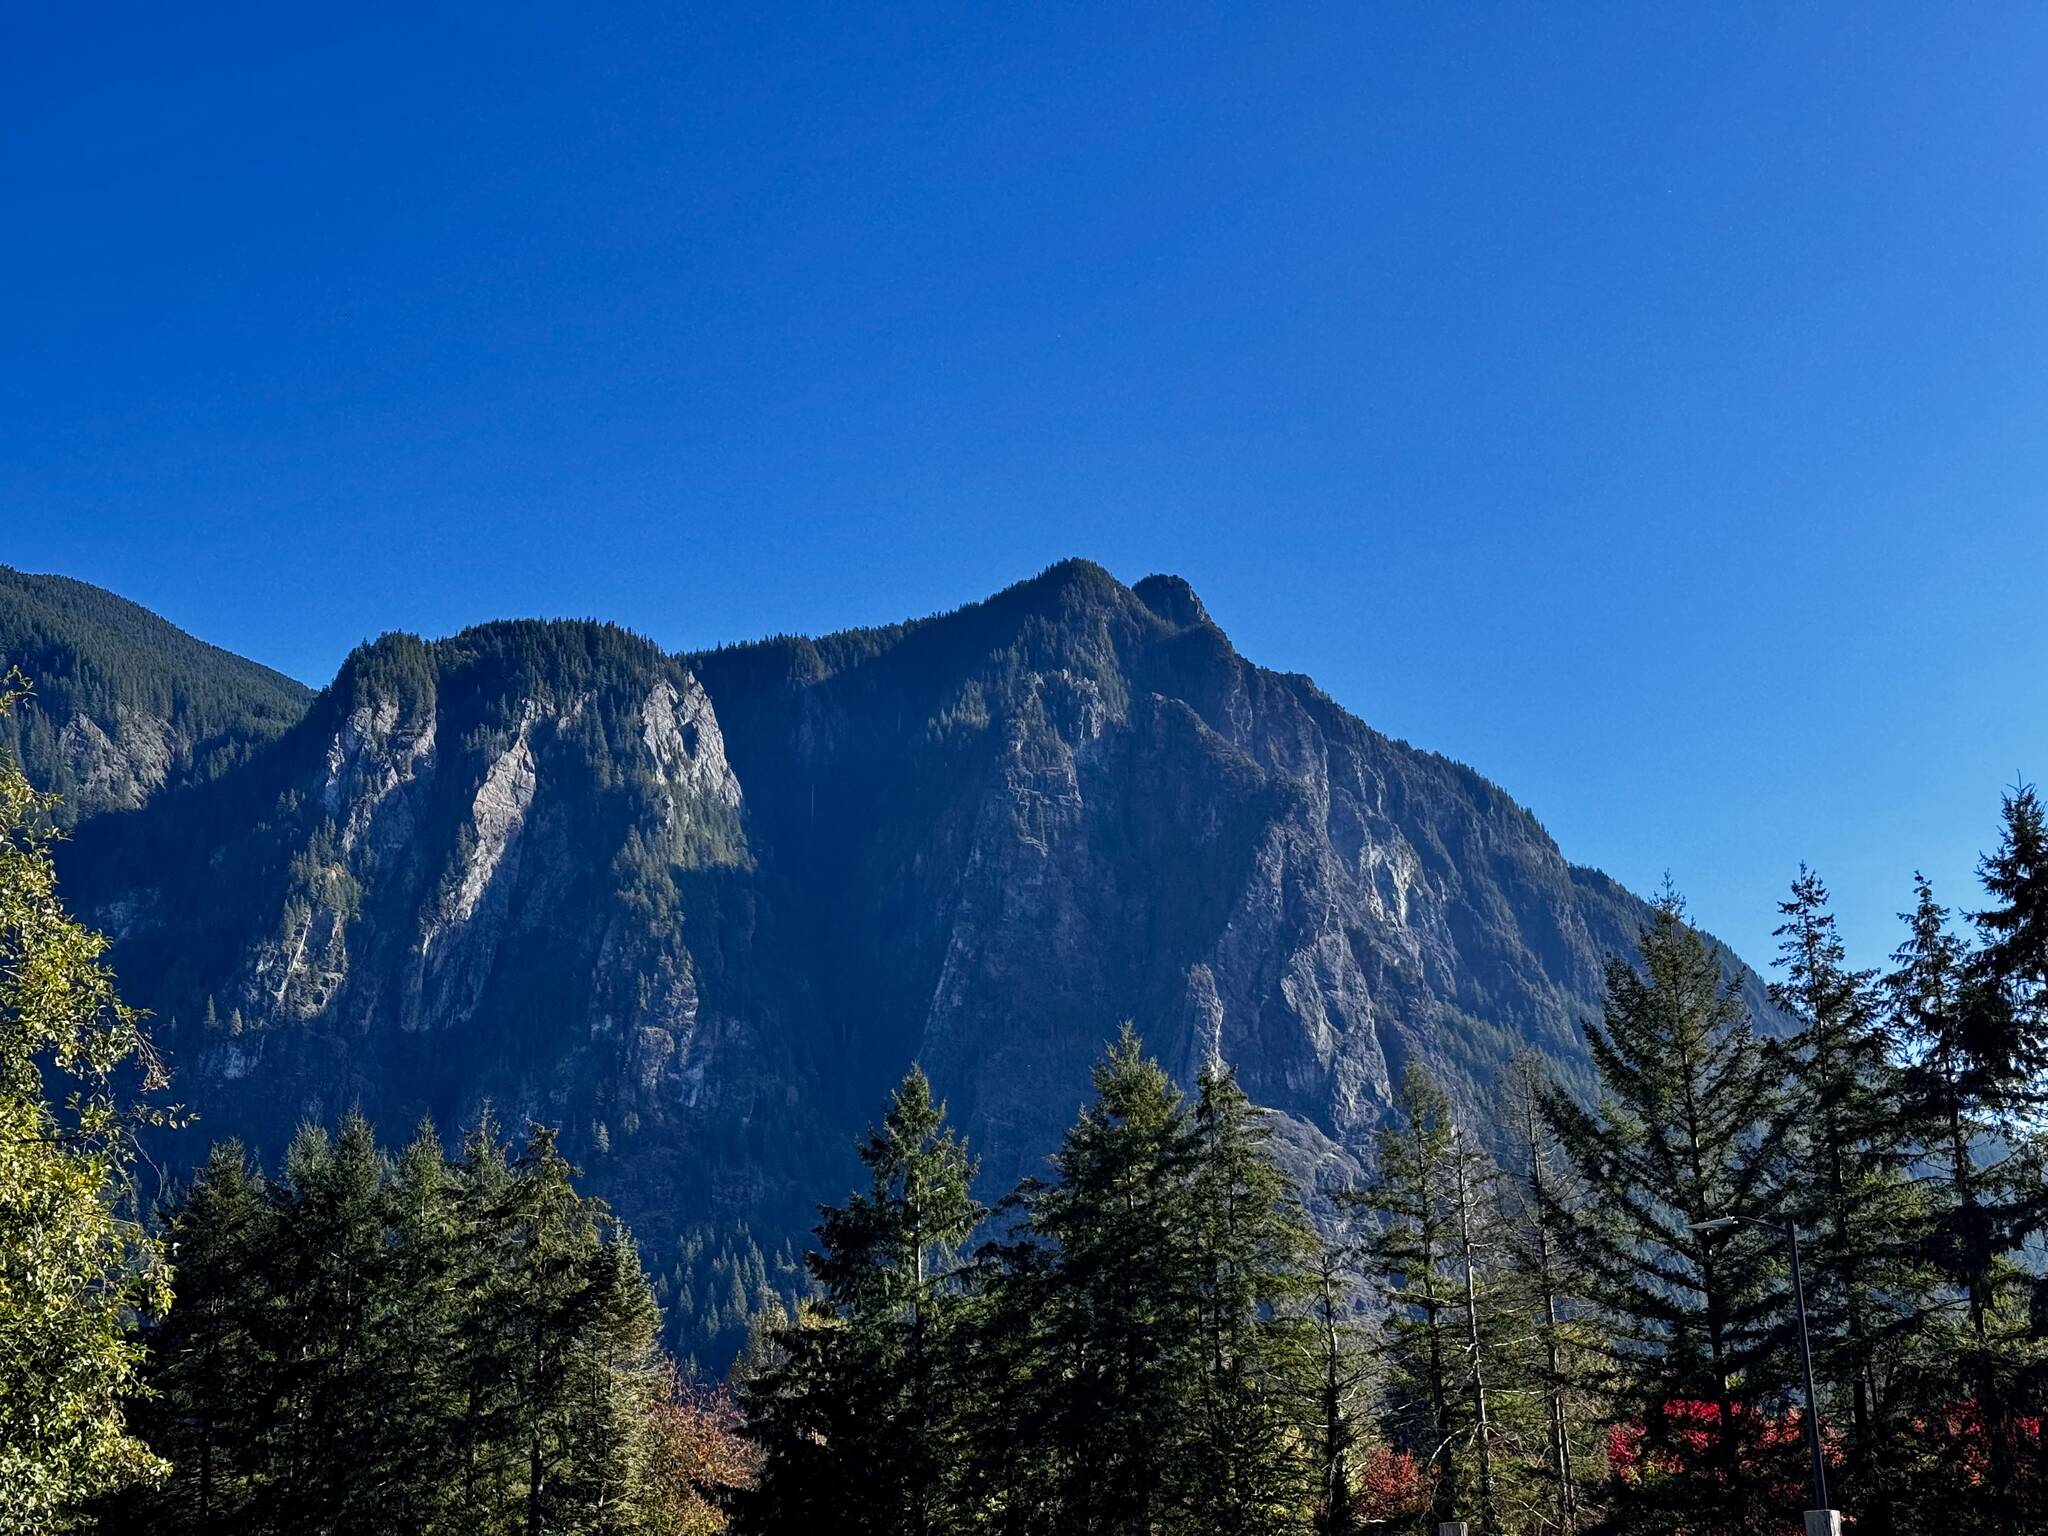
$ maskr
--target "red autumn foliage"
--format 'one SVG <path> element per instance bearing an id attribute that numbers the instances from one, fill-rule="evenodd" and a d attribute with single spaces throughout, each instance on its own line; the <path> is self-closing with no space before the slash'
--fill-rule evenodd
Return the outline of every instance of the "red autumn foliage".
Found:
<path id="1" fill-rule="evenodd" d="M 1357 1512 L 1370 1525 L 1415 1518 L 1428 1509 L 1434 1489 L 1434 1478 L 1413 1453 L 1374 1446 L 1366 1458 L 1358 1480 Z"/>
<path id="2" fill-rule="evenodd" d="M 1665 1402 L 1656 1421 L 1620 1423 L 1609 1428 L 1606 1449 L 1610 1472 L 1624 1488 L 1639 1488 L 1650 1482 L 1698 1480 L 1717 1487 L 1737 1481 L 1784 1508 L 1802 1508 L 1810 1499 L 1805 1415 L 1797 1409 L 1773 1416 L 1736 1404 L 1731 1418 L 1736 1473 L 1732 1479 L 1722 1457 L 1722 1418 L 1718 1403 L 1684 1398 Z M 1844 1455 L 1839 1432 L 1823 1427 L 1823 1456 L 1830 1466 L 1840 1465 Z"/>

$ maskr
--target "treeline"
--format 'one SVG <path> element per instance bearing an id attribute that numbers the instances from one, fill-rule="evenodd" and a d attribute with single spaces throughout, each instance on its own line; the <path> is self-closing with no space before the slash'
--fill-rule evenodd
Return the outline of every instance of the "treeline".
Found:
<path id="1" fill-rule="evenodd" d="M 263 1177 L 234 1143 L 219 1147 L 164 1225 L 176 1268 L 177 1304 L 142 1336 L 147 1358 L 134 1427 L 173 1474 L 101 1511 L 103 1529 L 148 1532 L 635 1532 L 685 1529 L 672 1435 L 681 1386 L 654 1345 L 660 1316 L 629 1237 L 594 1198 L 579 1195 L 551 1134 L 535 1127 L 515 1154 L 487 1119 L 451 1159 L 429 1127 L 395 1158 L 382 1152 L 365 1120 L 350 1115 L 336 1137 L 312 1128 L 297 1137 L 276 1180 Z"/>
<path id="2" fill-rule="evenodd" d="M 1774 1001 L 1790 1030 L 1763 1029 L 1673 895 L 1658 903 L 1634 959 L 1610 964 L 1603 1020 L 1586 1028 L 1599 1090 L 1581 1103 L 1524 1058 L 1497 1104 L 1461 1108 L 1411 1064 L 1368 1185 L 1320 1192 L 1355 1219 L 1321 1238 L 1268 1149 L 1262 1117 L 1220 1066 L 1185 1099 L 1128 1030 L 1095 1070 L 1095 1096 L 1039 1180 L 986 1212 L 972 1197 L 974 1162 L 914 1071 L 860 1149 L 869 1187 L 824 1215 L 811 1265 L 820 1290 L 742 1391 L 763 1466 L 737 1517 L 749 1532 L 1240 1533 L 1427 1531 L 1456 1518 L 1480 1532 L 1744 1533 L 1791 1529 L 1812 1500 L 1788 1239 L 1799 1234 L 1830 1500 L 1865 1532 L 2031 1531 L 2048 1525 L 2040 1424 L 2048 1401 L 2048 1291 L 2032 1253 L 2048 1222 L 2040 1117 L 2048 1092 L 2048 834 L 2038 796 L 2024 787 L 2005 800 L 2000 847 L 1982 863 L 1987 906 L 1959 926 L 1922 881 L 1888 972 L 1851 968 L 1818 877 L 1803 871 L 1784 904 Z"/>

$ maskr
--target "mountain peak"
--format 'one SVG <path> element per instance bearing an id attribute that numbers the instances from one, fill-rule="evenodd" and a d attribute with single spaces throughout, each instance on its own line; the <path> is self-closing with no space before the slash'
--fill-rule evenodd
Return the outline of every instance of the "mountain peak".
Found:
<path id="1" fill-rule="evenodd" d="M 1200 598 L 1185 579 L 1176 575 L 1162 573 L 1146 576 L 1134 586 L 1133 592 L 1149 609 L 1170 623 L 1183 627 L 1214 624 Z"/>

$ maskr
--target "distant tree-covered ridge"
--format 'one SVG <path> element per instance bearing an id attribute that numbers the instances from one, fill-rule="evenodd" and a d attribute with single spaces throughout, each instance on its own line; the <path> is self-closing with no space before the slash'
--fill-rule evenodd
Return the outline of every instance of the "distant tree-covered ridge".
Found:
<path id="1" fill-rule="evenodd" d="M 60 796 L 66 822 L 104 810 L 133 808 L 167 784 L 209 779 L 242 760 L 255 745 L 274 738 L 301 716 L 313 692 L 289 677 L 196 639 L 141 607 L 96 587 L 61 576 L 29 574 L 0 565 L 0 668 L 18 666 L 34 689 L 33 698 L 0 723 L 0 745 L 12 749 L 35 785 Z"/>

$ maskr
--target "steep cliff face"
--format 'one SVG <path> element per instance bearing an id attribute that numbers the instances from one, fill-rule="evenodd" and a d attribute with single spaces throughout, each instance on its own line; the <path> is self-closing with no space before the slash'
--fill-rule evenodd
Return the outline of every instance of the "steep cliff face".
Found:
<path id="1" fill-rule="evenodd" d="M 299 1117 L 321 1117 L 359 1100 L 386 1118 L 427 1114 L 453 1124 L 492 1100 L 504 1114 L 567 1122 L 581 1141 L 604 1116 L 645 1117 L 657 1128 L 685 1112 L 686 1083 L 703 1053 L 682 889 L 747 869 L 742 800 L 709 702 L 691 674 L 644 642 L 605 626 L 503 624 L 433 645 L 393 636 L 357 654 L 295 729 L 262 756 L 216 782 L 163 796 L 140 818 L 100 818 L 83 826 L 69 860 L 95 914 L 119 933 L 124 974 L 153 1007 L 210 1136 L 234 1131 L 271 1144 Z"/>
<path id="2" fill-rule="evenodd" d="M 302 712 L 312 693 L 293 680 L 203 643 L 130 602 L 68 578 L 22 573 L 0 565 L 0 673 L 19 667 L 35 691 L 16 715 L 0 723 L 0 748 L 14 751 L 37 787 L 59 791 L 67 823 L 110 810 L 135 809 L 166 784 L 211 777 L 244 757 L 254 746 L 273 739 Z"/>
<path id="3" fill-rule="evenodd" d="M 963 612 L 888 631 L 743 648 L 694 659 L 725 725 L 761 870 L 785 896 L 859 1111 L 912 1056 L 922 1059 L 971 1127 L 994 1185 L 1032 1170 L 1077 1110 L 1091 1061 L 1118 1020 L 1130 1016 L 1185 1081 L 1212 1057 L 1232 1062 L 1252 1096 L 1287 1116 L 1286 1139 L 1299 1172 L 1333 1179 L 1354 1173 L 1407 1059 L 1421 1056 L 1477 1103 L 1523 1044 L 1582 1071 L 1577 1021 L 1597 1007 L 1604 959 L 1631 950 L 1643 904 L 1602 876 L 1572 867 L 1532 816 L 1472 771 L 1375 733 L 1303 678 L 1272 673 L 1240 658 L 1183 581 L 1155 576 L 1128 590 L 1095 567 L 1072 563 Z"/>
<path id="4" fill-rule="evenodd" d="M 498 624 L 433 644 L 392 636 L 358 653 L 285 736 L 219 779 L 158 794 L 140 815 L 89 821 L 69 856 L 69 878 L 119 939 L 115 959 L 135 1000 L 152 1008 L 204 1133 L 278 1144 L 297 1122 L 361 1102 L 396 1136 L 423 1113 L 452 1125 L 482 1107 L 550 1120 L 659 1256 L 688 1228 L 743 1220 L 767 1235 L 802 1230 L 812 1201 L 844 1188 L 847 1143 L 910 1060 L 923 1060 L 978 1147 L 991 1190 L 1038 1168 L 1086 1094 L 1088 1065 L 1125 1017 L 1184 1078 L 1220 1058 L 1279 1116 L 1288 1160 L 1310 1180 L 1355 1177 L 1405 1060 L 1422 1057 L 1476 1104 L 1524 1043 L 1582 1072 L 1576 1021 L 1597 1008 L 1602 961 L 1632 946 L 1643 904 L 1604 877 L 1572 866 L 1529 814 L 1473 771 L 1377 734 L 1303 679 L 1240 658 L 1184 582 L 1159 576 L 1127 589 L 1096 567 L 1072 562 L 963 611 L 888 629 L 773 641 L 679 659 L 604 625 Z"/>

